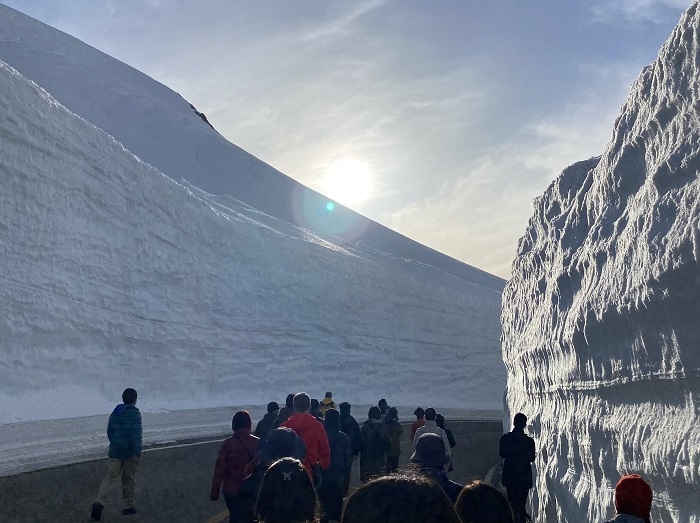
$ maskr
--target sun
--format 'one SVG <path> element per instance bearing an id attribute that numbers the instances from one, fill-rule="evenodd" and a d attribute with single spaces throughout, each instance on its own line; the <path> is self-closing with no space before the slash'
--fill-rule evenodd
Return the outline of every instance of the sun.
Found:
<path id="1" fill-rule="evenodd" d="M 323 189 L 321 192 L 331 199 L 349 206 L 359 204 L 368 198 L 373 190 L 373 181 L 372 174 L 369 167 L 366 163 L 360 161 L 349 159 L 345 159 L 336 162 L 331 165 L 327 173 L 322 180 L 322 185 Z"/>

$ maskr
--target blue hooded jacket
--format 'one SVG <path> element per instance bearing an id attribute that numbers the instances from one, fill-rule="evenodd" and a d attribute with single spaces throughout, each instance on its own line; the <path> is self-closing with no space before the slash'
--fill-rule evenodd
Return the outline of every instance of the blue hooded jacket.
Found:
<path id="1" fill-rule="evenodd" d="M 139 410 L 134 404 L 118 404 L 108 419 L 107 435 L 110 442 L 108 454 L 110 458 L 123 460 L 128 459 L 135 455 L 140 457 L 142 450 L 142 418 Z"/>

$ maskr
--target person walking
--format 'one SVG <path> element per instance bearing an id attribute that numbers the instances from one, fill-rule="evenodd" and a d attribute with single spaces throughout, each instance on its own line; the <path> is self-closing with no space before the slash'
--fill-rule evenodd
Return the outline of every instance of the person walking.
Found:
<path id="1" fill-rule="evenodd" d="M 268 403 L 267 407 L 267 411 L 262 420 L 259 421 L 256 427 L 254 435 L 260 439 L 264 438 L 272 429 L 279 412 L 279 406 L 277 402 L 273 401 Z"/>
<path id="2" fill-rule="evenodd" d="M 367 422 L 366 420 L 361 429 L 363 444 L 360 456 L 360 478 L 363 483 L 368 481 L 373 477 L 385 473 L 386 458 L 391 445 L 391 437 L 388 429 L 382 421 L 380 408 L 374 406 L 369 409 Z"/>
<path id="3" fill-rule="evenodd" d="M 360 427 L 357 421 L 351 414 L 351 405 L 347 402 L 343 402 L 339 405 L 340 411 L 340 431 L 344 432 L 350 439 L 352 447 L 352 453 L 353 461 L 357 458 L 362 448 L 363 442 Z M 344 492 L 344 496 L 348 493 L 351 481 L 351 467 L 346 473 Z"/>
<path id="4" fill-rule="evenodd" d="M 332 392 L 326 392 L 324 399 L 320 402 L 319 411 L 320 415 L 325 418 L 326 412 L 330 409 L 336 409 L 336 405 L 333 399 Z"/>
<path id="5" fill-rule="evenodd" d="M 445 433 L 449 443 L 450 453 L 451 455 L 452 450 L 457 444 L 457 443 L 451 430 L 445 427 L 445 420 L 443 415 L 438 413 L 436 416 L 436 422 L 437 426 L 441 428 Z M 448 473 L 454 471 L 453 465 L 451 460 L 447 470 Z"/>
<path id="6" fill-rule="evenodd" d="M 417 419 L 413 423 L 411 429 L 411 442 L 415 441 L 415 434 L 417 429 L 425 425 L 425 417 L 424 419 L 425 412 L 423 408 L 417 407 L 414 412 Z"/>
<path id="7" fill-rule="evenodd" d="M 437 426 L 436 418 L 437 414 L 434 408 L 427 408 L 425 411 L 425 424 L 417 429 L 413 441 L 413 446 L 415 447 L 419 437 L 427 433 L 431 433 L 440 436 L 443 440 L 444 446 L 450 459 L 446 466 L 446 471 L 451 466 L 451 448 L 446 434 L 444 430 Z"/>
<path id="8" fill-rule="evenodd" d="M 399 422 L 398 412 L 395 407 L 391 407 L 388 411 L 385 423 L 389 431 L 391 443 L 387 456 L 386 470 L 389 474 L 398 470 L 399 462 L 401 451 L 400 441 L 403 429 Z"/>
<path id="9" fill-rule="evenodd" d="M 311 401 L 307 393 L 301 392 L 294 396 L 293 403 L 295 413 L 280 426 L 290 428 L 304 441 L 306 448 L 306 456 L 303 461 L 309 475 L 316 487 L 320 486 L 321 479 L 321 469 L 327 469 L 330 462 L 330 450 L 326 433 L 323 424 L 310 414 Z"/>
<path id="10" fill-rule="evenodd" d="M 411 462 L 416 466 L 419 473 L 429 478 L 439 484 L 445 492 L 453 505 L 456 501 L 463 487 L 464 486 L 448 479 L 445 465 L 449 463 L 450 457 L 446 450 L 443 440 L 439 435 L 431 433 L 426 433 L 419 436 L 416 443 L 415 450 L 411 458 Z"/>
<path id="11" fill-rule="evenodd" d="M 92 504 L 91 517 L 94 521 L 99 521 L 108 495 L 117 485 L 121 479 L 122 491 L 123 515 L 132 515 L 137 513 L 134 504 L 137 469 L 142 451 L 143 426 L 141 413 L 136 406 L 137 398 L 137 391 L 132 388 L 128 388 L 123 391 L 122 397 L 123 403 L 116 406 L 108 419 L 107 434 L 109 441 L 109 461 L 107 474 L 100 487 L 96 501 Z"/>
<path id="12" fill-rule="evenodd" d="M 248 412 L 244 410 L 235 413 L 232 419 L 233 436 L 226 439 L 221 446 L 216 461 L 211 486 L 210 497 L 211 501 L 217 501 L 221 492 L 231 515 L 234 511 L 233 505 L 237 493 L 243 480 L 247 476 L 246 468 L 253 461 L 260 439 L 250 433 L 252 422 Z"/>
<path id="13" fill-rule="evenodd" d="M 289 418 L 294 412 L 293 404 L 294 394 L 288 394 L 285 401 L 285 407 L 283 407 L 279 410 L 278 415 L 274 423 L 272 429 L 277 428 Z"/>
<path id="14" fill-rule="evenodd" d="M 532 487 L 532 477 L 531 464 L 535 459 L 535 444 L 533 439 L 524 433 L 528 418 L 522 413 L 518 413 L 514 417 L 513 423 L 514 427 L 512 431 L 501 436 L 499 443 L 499 456 L 503 459 L 502 484 L 506 488 L 508 500 L 512 508 L 515 523 L 524 523 L 529 517 L 526 512 L 526 505 L 529 491 Z"/>
<path id="15" fill-rule="evenodd" d="M 322 523 L 327 523 L 331 521 L 340 521 L 342 514 L 345 480 L 348 472 L 351 468 L 353 460 L 351 443 L 349 437 L 344 433 L 340 431 L 340 415 L 337 410 L 331 409 L 326 412 L 324 424 L 331 452 L 330 464 L 327 470 L 322 471 L 322 485 L 317 489 L 319 498 L 323 509 Z"/>

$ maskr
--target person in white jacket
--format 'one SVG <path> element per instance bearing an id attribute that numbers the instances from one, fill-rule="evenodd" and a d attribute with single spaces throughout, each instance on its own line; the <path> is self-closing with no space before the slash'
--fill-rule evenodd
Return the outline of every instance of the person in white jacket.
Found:
<path id="1" fill-rule="evenodd" d="M 442 438 L 447 453 L 450 457 L 450 463 L 451 461 L 451 450 L 447 436 L 444 430 L 438 426 L 437 427 L 436 418 L 437 414 L 435 408 L 427 408 L 425 411 L 425 425 L 417 429 L 413 441 L 414 450 L 418 440 L 421 435 L 428 433 L 436 434 Z M 445 467 L 449 467 L 449 462 Z"/>

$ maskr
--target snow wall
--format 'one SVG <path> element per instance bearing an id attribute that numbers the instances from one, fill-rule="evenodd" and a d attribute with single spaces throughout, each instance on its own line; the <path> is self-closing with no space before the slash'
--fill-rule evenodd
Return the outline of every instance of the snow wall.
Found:
<path id="1" fill-rule="evenodd" d="M 566 169 L 534 204 L 534 214 L 520 243 L 512 274 L 503 295 L 503 355 L 508 372 L 507 404 L 511 414 L 520 411 L 529 415 L 529 428 L 539 448 L 534 469 L 537 484 L 531 500 L 537 521 L 603 521 L 613 513 L 613 487 L 623 474 L 638 473 L 645 477 L 654 491 L 652 522 L 700 522 L 700 94 L 700 14 L 697 3 L 687 11 L 651 66 L 644 69 L 621 109 L 610 143 L 601 157 L 583 161 Z"/>
<path id="2" fill-rule="evenodd" d="M 139 406 L 147 412 L 228 405 L 262 405 L 302 389 L 320 397 L 328 389 L 341 401 L 373 405 L 382 396 L 397 405 L 431 405 L 480 409 L 500 409 L 506 374 L 499 351 L 501 291 L 482 286 L 427 265 L 359 244 L 336 243 L 261 212 L 230 197 L 214 197 L 190 185 L 176 182 L 134 156 L 113 138 L 69 111 L 34 83 L 0 61 L 0 345 L 3 360 L 0 369 L 0 424 L 108 413 L 127 385 L 139 390 Z"/>

